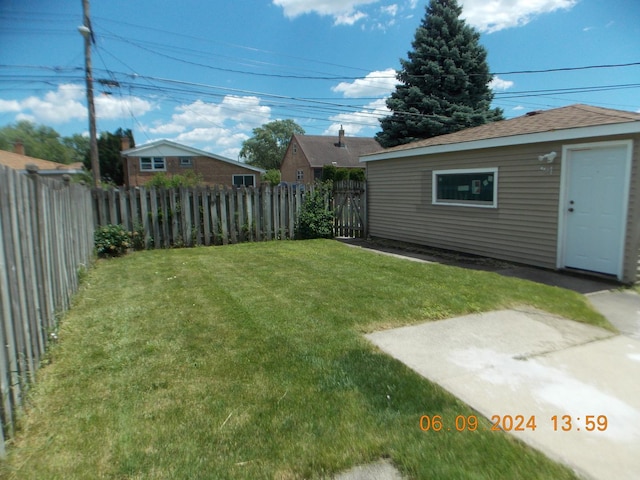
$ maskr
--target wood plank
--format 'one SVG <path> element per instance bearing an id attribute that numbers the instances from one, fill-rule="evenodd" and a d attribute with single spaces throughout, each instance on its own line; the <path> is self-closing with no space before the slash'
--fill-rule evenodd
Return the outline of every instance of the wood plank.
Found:
<path id="1" fill-rule="evenodd" d="M 225 189 L 225 193 L 227 197 L 228 207 L 227 215 L 229 227 L 230 241 L 233 245 L 238 242 L 237 229 L 238 231 L 236 212 L 235 191 L 235 187 L 231 187 L 233 188 Z"/>
<path id="2" fill-rule="evenodd" d="M 219 212 L 220 204 L 220 193 L 218 187 L 216 185 L 211 192 L 210 212 L 211 216 L 211 225 L 213 241 L 214 245 L 222 243 L 221 233 L 221 228 Z"/>
<path id="3" fill-rule="evenodd" d="M 170 191 L 162 187 L 159 191 L 160 206 L 161 216 L 161 226 L 162 244 L 164 248 L 171 248 L 171 243 L 170 234 L 171 222 L 169 206 L 169 199 Z"/>
<path id="4" fill-rule="evenodd" d="M 263 238 L 262 231 L 263 227 L 263 223 L 261 213 L 261 201 L 262 189 L 259 187 L 252 187 L 252 192 L 253 196 L 252 203 L 253 201 L 252 212 L 252 220 L 254 228 L 254 241 L 261 241 Z"/>
<path id="5" fill-rule="evenodd" d="M 244 200 L 246 195 L 246 187 L 241 186 L 236 189 L 236 207 L 237 213 L 238 235 L 238 241 L 243 242 L 247 240 L 247 222 L 245 216 L 245 204 Z"/>
<path id="6" fill-rule="evenodd" d="M 192 244 L 193 246 L 202 245 L 202 228 L 201 213 L 200 209 L 201 205 L 200 199 L 201 195 L 201 187 L 196 187 L 191 190 L 192 200 L 192 210 L 193 222 L 192 231 L 193 235 Z"/>
<path id="7" fill-rule="evenodd" d="M 171 220 L 171 245 L 175 245 L 180 235 L 180 215 L 178 205 L 179 207 L 179 191 L 175 189 L 168 190 L 169 200 L 169 204 Z"/>
<path id="8" fill-rule="evenodd" d="M 182 232 L 184 244 L 185 246 L 190 247 L 193 245 L 192 240 L 192 218 L 190 197 L 190 193 L 189 189 L 183 187 L 180 188 L 181 204 L 181 210 Z"/>
<path id="9" fill-rule="evenodd" d="M 150 213 L 152 228 L 153 242 L 154 248 L 162 248 L 162 240 L 160 236 L 160 228 L 158 212 L 158 192 L 155 187 L 151 187 L 148 191 L 148 194 L 150 206 Z"/>
<path id="10" fill-rule="evenodd" d="M 207 187 L 202 190 L 201 200 L 202 198 L 203 224 L 204 245 L 210 246 L 212 237 L 211 225 L 210 204 L 210 198 L 211 192 L 209 187 Z"/>
<path id="11" fill-rule="evenodd" d="M 126 193 L 124 187 L 117 188 L 117 195 L 119 203 L 120 219 L 121 223 L 127 231 L 133 231 L 133 223 L 130 215 L 128 210 L 127 199 Z"/>
<path id="12" fill-rule="evenodd" d="M 222 244 L 226 246 L 229 242 L 228 210 L 227 209 L 227 188 L 223 186 L 219 194 L 220 204 L 219 213 L 219 217 L 221 228 Z"/>
<path id="13" fill-rule="evenodd" d="M 152 237 L 151 222 L 149 218 L 148 207 L 148 193 L 146 187 L 139 187 L 140 211 L 141 221 L 144 232 L 144 239 L 145 249 L 149 249 L 153 246 L 155 249 L 155 245 L 152 244 Z"/>

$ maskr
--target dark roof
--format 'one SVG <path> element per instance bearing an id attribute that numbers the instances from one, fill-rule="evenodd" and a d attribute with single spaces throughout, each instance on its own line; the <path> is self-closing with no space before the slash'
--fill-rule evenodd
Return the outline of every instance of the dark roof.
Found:
<path id="1" fill-rule="evenodd" d="M 337 166 L 342 167 L 363 167 L 359 162 L 359 156 L 382 150 L 382 148 L 374 138 L 352 137 L 343 137 L 343 145 L 338 146 L 338 136 L 302 135 L 294 134 L 292 140 L 296 142 L 305 155 L 312 167 L 319 167 L 336 162 Z"/>
<path id="2" fill-rule="evenodd" d="M 521 135 L 550 132 L 559 130 L 593 126 L 599 126 L 640 121 L 640 113 L 609 109 L 579 104 L 548 110 L 530 112 L 520 117 L 491 123 L 453 133 L 438 136 L 387 149 L 385 152 L 390 152 L 432 146 L 453 144 Z"/>

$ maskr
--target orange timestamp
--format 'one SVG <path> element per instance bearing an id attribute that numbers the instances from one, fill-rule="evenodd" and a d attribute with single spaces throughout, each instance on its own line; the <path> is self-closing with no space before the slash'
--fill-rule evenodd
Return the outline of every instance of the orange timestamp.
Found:
<path id="1" fill-rule="evenodd" d="M 459 415 L 452 419 L 446 420 L 440 415 L 421 415 L 419 422 L 420 430 L 437 432 L 446 431 L 475 431 L 481 429 L 477 416 L 473 415 Z M 550 420 L 553 431 L 604 431 L 608 428 L 608 421 L 606 415 L 585 415 L 581 424 L 581 417 L 573 417 L 569 415 L 553 415 Z M 518 432 L 535 431 L 538 426 L 536 416 L 512 415 L 491 415 L 491 427 L 482 428 L 483 431 L 513 431 Z"/>

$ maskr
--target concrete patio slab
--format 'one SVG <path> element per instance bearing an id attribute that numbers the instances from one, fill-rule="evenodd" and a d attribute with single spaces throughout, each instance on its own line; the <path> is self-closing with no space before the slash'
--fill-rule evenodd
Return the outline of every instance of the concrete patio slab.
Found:
<path id="1" fill-rule="evenodd" d="M 489 419 L 521 416 L 527 420 L 535 416 L 536 430 L 525 428 L 511 433 L 548 456 L 567 465 L 584 478 L 601 479 L 624 479 L 639 478 L 640 468 L 640 341 L 626 336 L 616 335 L 598 328 L 559 318 L 534 309 L 525 308 L 472 315 L 369 334 L 367 338 L 387 353 L 403 362 L 420 374 L 442 386 Z"/>

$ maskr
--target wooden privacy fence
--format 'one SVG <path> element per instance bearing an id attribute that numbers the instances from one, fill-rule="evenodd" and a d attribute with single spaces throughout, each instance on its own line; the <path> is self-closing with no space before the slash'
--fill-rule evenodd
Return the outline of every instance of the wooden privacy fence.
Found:
<path id="1" fill-rule="evenodd" d="M 94 242 L 93 236 L 94 228 L 90 189 L 78 184 L 70 184 L 67 176 L 65 181 L 46 178 L 38 174 L 35 168 L 26 175 L 0 165 L 0 314 L 2 321 L 0 332 L 0 414 L 3 428 L 0 428 L 0 454 L 4 454 L 4 438 L 14 433 L 16 413 L 25 392 L 34 376 L 48 342 L 55 334 L 57 315 L 69 308 L 71 295 L 77 290 L 79 271 L 88 267 L 93 256 Z"/>
<path id="2" fill-rule="evenodd" d="M 367 212 L 366 207 L 366 183 L 353 181 L 341 181 L 334 184 L 332 196 L 332 207 L 334 214 L 334 236 L 339 237 L 366 238 L 367 234 L 366 227 Z"/>
<path id="3" fill-rule="evenodd" d="M 195 187 L 171 189 L 138 187 L 124 188 L 96 189 L 92 191 L 96 226 L 119 224 L 134 234 L 142 248 L 167 248 L 177 246 L 216 245 L 243 242 L 294 238 L 297 217 L 306 194 L 317 188 L 312 184 L 303 187 L 289 185 L 272 187 L 268 185 L 257 187 Z M 335 185 L 334 194 L 328 194 L 327 203 L 335 212 L 335 236 L 365 236 L 365 188 L 362 182 L 340 182 Z"/>

